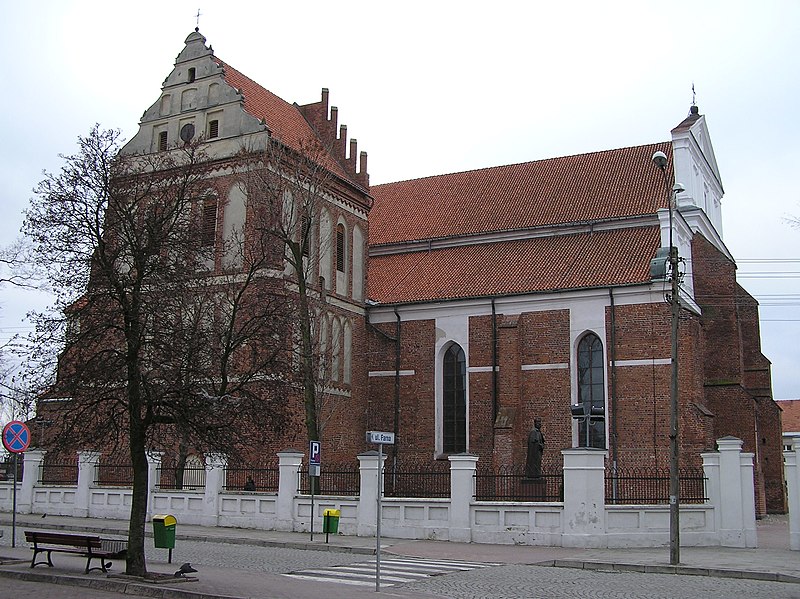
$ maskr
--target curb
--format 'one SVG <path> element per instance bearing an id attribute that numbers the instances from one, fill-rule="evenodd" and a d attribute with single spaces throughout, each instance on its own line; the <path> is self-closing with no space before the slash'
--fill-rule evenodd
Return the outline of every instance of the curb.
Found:
<path id="1" fill-rule="evenodd" d="M 322 544 L 312 542 L 280 541 L 242 537 L 230 537 L 207 535 L 200 535 L 188 533 L 176 533 L 176 540 L 204 542 L 212 542 L 235 545 L 247 545 L 261 547 L 273 547 L 305 550 L 326 551 L 336 553 L 345 553 L 363 555 L 375 555 L 375 549 L 363 547 Z M 66 530 L 78 532 L 89 532 L 109 536 L 127 536 L 127 530 L 118 528 L 110 528 L 97 526 L 53 524 L 43 522 L 37 527 L 52 530 Z M 147 530 L 144 537 L 152 538 L 153 534 Z M 26 522 L 25 526 L 29 528 L 34 527 L 30 522 Z M 0 525 L 7 524 L 0 518 Z"/>
<path id="2" fill-rule="evenodd" d="M 29 572 L 12 571 L 0 569 L 0 578 L 63 585 L 109 591 L 126 595 L 134 595 L 150 597 L 157 599 L 248 599 L 243 597 L 212 594 L 172 588 L 159 585 L 125 581 L 106 578 L 85 578 L 78 576 Z"/>
<path id="3" fill-rule="evenodd" d="M 800 584 L 800 577 L 776 572 L 767 572 L 723 569 L 719 568 L 708 568 L 679 565 L 653 565 L 620 563 L 593 561 L 567 560 L 554 560 L 536 563 L 541 566 L 613 572 L 631 572 L 665 574 L 693 576 L 705 576 L 721 578 L 732 578 Z"/>

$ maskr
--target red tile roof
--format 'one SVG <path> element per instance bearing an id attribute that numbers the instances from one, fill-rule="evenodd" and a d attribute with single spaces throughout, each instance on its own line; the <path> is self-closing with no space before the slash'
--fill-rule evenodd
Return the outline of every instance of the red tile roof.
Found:
<path id="1" fill-rule="evenodd" d="M 650 214 L 667 205 L 664 182 L 651 160 L 653 153 L 659 150 L 672 157 L 671 143 L 660 143 L 483 169 L 373 186 L 371 190 L 375 200 L 369 219 L 371 246 L 423 239 L 432 239 L 567 223 Z"/>
<path id="2" fill-rule="evenodd" d="M 224 70 L 225 81 L 234 88 L 240 90 L 244 96 L 244 108 L 247 113 L 260 120 L 264 120 L 273 137 L 295 150 L 302 153 L 310 140 L 317 140 L 321 141 L 296 105 L 287 102 L 260 85 L 223 61 L 216 57 L 214 59 Z M 339 163 L 328 151 L 324 166 L 333 173 L 341 177 L 350 178 Z"/>
<path id="3" fill-rule="evenodd" d="M 795 399 L 793 400 L 780 400 L 776 403 L 782 410 L 782 433 L 800 432 L 800 400 Z"/>
<path id="4" fill-rule="evenodd" d="M 651 226 L 585 233 L 550 236 L 530 239 L 451 247 L 437 250 L 384 255 L 371 257 L 369 261 L 369 298 L 385 304 L 429 301 L 498 295 L 507 295 L 641 283 L 650 281 L 649 263 L 661 241 L 658 226 Z"/>

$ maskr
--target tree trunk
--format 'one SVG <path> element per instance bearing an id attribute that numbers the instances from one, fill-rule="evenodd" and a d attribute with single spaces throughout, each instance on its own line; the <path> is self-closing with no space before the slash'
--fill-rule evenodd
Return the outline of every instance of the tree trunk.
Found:
<path id="1" fill-rule="evenodd" d="M 130 437 L 131 444 L 130 451 L 133 470 L 133 485 L 131 509 L 128 536 L 128 549 L 126 561 L 126 573 L 130 575 L 143 576 L 147 573 L 144 547 L 149 485 L 148 476 L 148 465 L 145 446 L 145 437 L 143 433 L 141 422 L 137 419 L 131 418 Z"/>

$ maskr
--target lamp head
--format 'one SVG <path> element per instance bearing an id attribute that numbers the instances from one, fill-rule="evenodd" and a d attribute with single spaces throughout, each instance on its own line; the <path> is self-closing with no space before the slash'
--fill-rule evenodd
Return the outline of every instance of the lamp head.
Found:
<path id="1" fill-rule="evenodd" d="M 655 166 L 663 170 L 667 164 L 667 158 L 665 154 L 661 151 L 657 151 L 652 155 L 652 160 Z"/>
<path id="2" fill-rule="evenodd" d="M 676 182 L 673 187 L 672 190 L 674 194 L 678 194 L 684 192 L 685 188 L 682 183 Z"/>

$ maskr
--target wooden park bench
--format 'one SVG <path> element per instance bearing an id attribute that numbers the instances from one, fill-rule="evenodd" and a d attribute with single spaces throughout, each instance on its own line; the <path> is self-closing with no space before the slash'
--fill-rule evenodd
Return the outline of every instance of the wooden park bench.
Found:
<path id="1" fill-rule="evenodd" d="M 125 559 L 127 551 L 127 541 L 102 539 L 98 536 L 66 533 L 31 531 L 25 531 L 26 542 L 32 543 L 33 555 L 30 568 L 43 564 L 53 567 L 51 556 L 53 552 L 76 554 L 87 557 L 86 574 L 91 570 L 101 570 L 105 573 L 110 565 L 106 560 L 113 559 Z M 46 553 L 47 560 L 35 561 L 40 553 Z M 100 566 L 91 567 L 92 559 L 100 559 Z"/>

